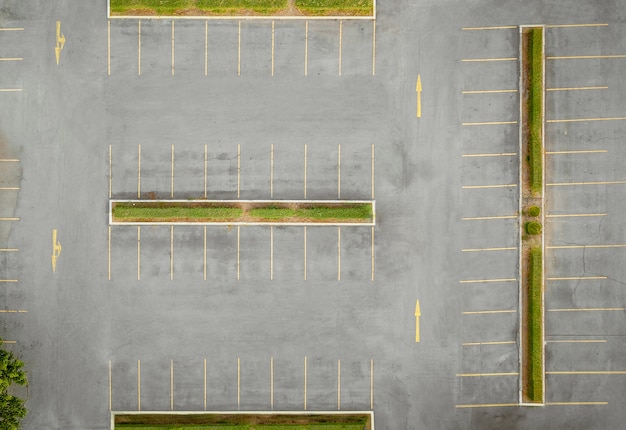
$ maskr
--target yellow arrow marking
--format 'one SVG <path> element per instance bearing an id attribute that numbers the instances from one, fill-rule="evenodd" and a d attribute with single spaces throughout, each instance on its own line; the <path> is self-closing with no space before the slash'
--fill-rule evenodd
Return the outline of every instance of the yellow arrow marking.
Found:
<path id="1" fill-rule="evenodd" d="M 53 273 L 55 273 L 56 269 L 56 263 L 62 249 L 61 244 L 58 242 L 57 237 L 57 230 L 53 228 L 52 233 L 52 250 L 53 250 L 51 258 L 52 264 Z"/>
<path id="2" fill-rule="evenodd" d="M 421 78 L 419 74 L 418 74 L 416 86 L 417 100 L 417 110 L 416 117 L 419 118 L 421 117 L 421 95 L 422 89 Z"/>
<path id="3" fill-rule="evenodd" d="M 414 315 L 416 318 L 416 337 L 415 339 L 416 343 L 420 341 L 420 330 L 419 319 L 421 315 L 419 300 L 416 300 L 415 312 Z"/>
<path id="4" fill-rule="evenodd" d="M 61 32 L 61 21 L 56 21 L 56 39 L 55 54 L 57 67 L 59 64 L 61 51 L 63 50 L 65 43 L 65 38 L 63 34 Z"/>

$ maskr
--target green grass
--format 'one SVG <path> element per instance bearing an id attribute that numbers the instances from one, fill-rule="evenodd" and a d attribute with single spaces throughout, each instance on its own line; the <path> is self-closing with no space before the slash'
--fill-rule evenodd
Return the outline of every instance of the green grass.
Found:
<path id="1" fill-rule="evenodd" d="M 542 165 L 543 149 L 542 136 L 543 84 L 543 73 L 542 69 L 543 65 L 543 30 L 540 28 L 533 28 L 529 30 L 528 50 L 529 60 L 529 75 L 530 83 L 528 105 L 529 146 L 530 180 L 530 188 L 535 193 L 540 193 L 542 190 Z"/>
<path id="2" fill-rule="evenodd" d="M 267 425 L 251 424 L 234 424 L 230 425 L 226 424 L 204 425 L 174 425 L 170 424 L 154 425 L 116 424 L 114 430 L 206 430 L 363 430 L 364 424 L 338 424 L 288 425 L 277 425 L 271 424 Z"/>
<path id="3" fill-rule="evenodd" d="M 333 15 L 337 14 L 356 15 L 373 15 L 373 0 L 295 0 L 296 7 L 308 15 Z"/>
<path id="4" fill-rule="evenodd" d="M 223 14 L 227 15 L 236 13 L 241 10 L 250 10 L 260 14 L 272 14 L 287 7 L 287 0 L 111 0 L 110 6 L 112 14 L 118 14 L 122 15 L 134 11 L 150 11 L 156 15 L 177 15 L 186 10 L 193 10 L 198 14 L 208 13 Z"/>
<path id="5" fill-rule="evenodd" d="M 274 206 L 252 209 L 248 212 L 250 216 L 266 220 L 272 220 L 288 218 L 319 220 L 333 219 L 337 220 L 354 219 L 366 220 L 372 217 L 371 205 L 367 204 L 354 205 L 335 207 L 330 207 L 318 206 L 298 209 L 282 208 Z"/>
<path id="6" fill-rule="evenodd" d="M 543 317 L 542 294 L 542 250 L 538 247 L 530 249 L 529 266 L 529 280 L 528 315 L 528 334 L 530 384 L 529 391 L 529 397 L 532 402 L 543 402 L 543 346 L 542 327 Z"/>
<path id="7" fill-rule="evenodd" d="M 143 206 L 139 204 L 134 205 L 131 203 L 116 203 L 113 209 L 113 217 L 118 220 L 151 221 L 156 222 L 177 219 L 177 220 L 184 219 L 199 220 L 203 219 L 215 221 L 233 221 L 240 217 L 243 212 L 241 208 L 233 207 L 152 207 Z"/>

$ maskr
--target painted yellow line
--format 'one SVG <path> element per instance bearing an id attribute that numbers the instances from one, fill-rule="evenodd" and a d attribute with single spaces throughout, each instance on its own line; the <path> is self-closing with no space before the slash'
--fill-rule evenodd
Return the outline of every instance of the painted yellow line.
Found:
<path id="1" fill-rule="evenodd" d="M 4 340 L 3 339 L 2 344 L 16 344 L 16 341 L 10 340 Z"/>
<path id="2" fill-rule="evenodd" d="M 516 121 L 492 121 L 490 122 L 465 122 L 461 124 L 464 126 L 470 126 L 489 125 L 516 125 L 519 123 Z"/>
<path id="3" fill-rule="evenodd" d="M 375 277 L 375 251 L 374 240 L 375 236 L 374 227 L 371 227 L 371 281 L 374 281 Z"/>
<path id="4" fill-rule="evenodd" d="M 517 313 L 516 312 L 518 311 L 514 310 L 491 310 L 489 311 L 466 311 L 461 314 L 468 315 L 491 314 Z"/>
<path id="5" fill-rule="evenodd" d="M 587 340 L 588 339 L 585 339 L 581 340 L 548 340 L 545 342 L 550 343 L 607 343 L 607 340 L 595 340 L 591 339 Z"/>
<path id="6" fill-rule="evenodd" d="M 0 187 L 0 190 L 5 191 L 11 191 L 20 190 L 20 188 L 18 187 Z"/>
<path id="7" fill-rule="evenodd" d="M 111 278 L 111 226 L 108 226 L 108 279 L 110 282 Z"/>
<path id="8" fill-rule="evenodd" d="M 138 76 L 142 75 L 141 74 L 141 20 L 139 20 L 138 23 Z"/>
<path id="9" fill-rule="evenodd" d="M 514 29 L 518 28 L 518 26 L 512 25 L 509 25 L 505 26 L 497 26 L 477 27 L 466 27 L 462 28 L 463 31 L 467 31 L 486 30 L 491 30 L 510 29 Z"/>
<path id="10" fill-rule="evenodd" d="M 343 22 L 341 19 L 339 22 L 339 48 L 338 69 L 338 75 L 341 76 L 342 74 L 342 42 L 343 26 Z"/>
<path id="11" fill-rule="evenodd" d="M 237 280 L 241 279 L 240 278 L 240 227 L 238 224 L 237 229 Z"/>
<path id="12" fill-rule="evenodd" d="M 593 406 L 604 405 L 608 405 L 608 402 L 546 402 L 545 405 L 548 406 Z"/>
<path id="13" fill-rule="evenodd" d="M 304 360 L 304 404 L 303 408 L 306 412 L 307 408 L 307 358 L 305 355 Z"/>
<path id="14" fill-rule="evenodd" d="M 274 186 L 273 188 L 274 180 L 274 144 L 271 144 L 270 149 L 270 198 L 273 199 L 273 194 Z"/>
<path id="15" fill-rule="evenodd" d="M 173 200 L 174 196 L 174 144 L 172 144 L 171 147 L 171 197 Z"/>
<path id="16" fill-rule="evenodd" d="M 490 342 L 471 342 L 463 343 L 462 346 L 476 346 L 495 345 L 503 345 L 516 344 L 516 341 L 492 341 Z"/>
<path id="17" fill-rule="evenodd" d="M 241 153 L 240 144 L 238 144 L 237 147 L 237 198 L 240 198 L 241 178 L 241 174 L 240 176 L 241 170 Z"/>
<path id="18" fill-rule="evenodd" d="M 340 198 L 341 195 L 341 146 L 342 145 L 338 144 L 338 198 L 340 201 L 341 197 Z"/>
<path id="19" fill-rule="evenodd" d="M 20 88 L 9 88 L 5 89 L 0 89 L 0 92 L 22 92 L 22 89 Z"/>
<path id="20" fill-rule="evenodd" d="M 374 200 L 374 194 L 375 188 L 374 186 L 375 182 L 374 178 L 375 172 L 375 149 L 374 144 L 372 144 L 371 149 L 371 190 L 372 200 Z"/>
<path id="21" fill-rule="evenodd" d="M 590 185 L 605 185 L 622 184 L 626 184 L 626 181 L 592 181 L 590 182 L 576 182 L 554 183 L 547 183 L 546 186 L 569 186 Z"/>
<path id="22" fill-rule="evenodd" d="M 548 281 L 560 281 L 579 280 L 603 280 L 608 278 L 605 276 L 580 276 L 578 277 L 549 277 L 545 279 Z"/>
<path id="23" fill-rule="evenodd" d="M 141 367 L 140 360 L 137 360 L 137 391 L 138 411 L 142 410 L 141 409 Z"/>
<path id="24" fill-rule="evenodd" d="M 621 307 L 623 308 L 581 308 L 559 309 L 549 309 L 546 311 L 551 312 L 575 312 L 596 311 L 625 311 L 626 309 L 626 308 Z"/>
<path id="25" fill-rule="evenodd" d="M 304 69 L 304 76 L 308 76 L 308 21 L 305 21 L 305 48 Z"/>
<path id="26" fill-rule="evenodd" d="M 175 24 L 173 20 L 172 19 L 171 26 L 171 75 L 174 76 L 175 74 Z"/>
<path id="27" fill-rule="evenodd" d="M 174 227 L 172 224 L 171 228 L 170 237 L 170 280 L 173 280 L 174 270 L 173 272 L 174 266 L 173 267 L 174 253 Z"/>
<path id="28" fill-rule="evenodd" d="M 374 361 L 372 358 L 370 361 L 370 410 L 374 410 Z"/>
<path id="29" fill-rule="evenodd" d="M 237 361 L 237 410 L 240 410 L 240 394 L 241 388 L 240 390 L 241 380 L 240 363 L 240 359 L 238 356 Z"/>
<path id="30" fill-rule="evenodd" d="M 587 214 L 552 214 L 546 215 L 546 218 L 550 218 L 571 217 L 592 217 L 603 216 L 607 216 L 607 214 L 605 213 L 601 213 L 593 214 L 595 213 L 591 213 Z"/>
<path id="31" fill-rule="evenodd" d="M 0 162 L 18 162 L 21 160 L 17 159 L 0 159 Z"/>
<path id="32" fill-rule="evenodd" d="M 470 90 L 462 91 L 462 94 L 485 94 L 504 93 L 516 93 L 519 91 L 516 89 L 502 89 L 500 90 Z"/>
<path id="33" fill-rule="evenodd" d="M 2 217 L 1 216 L 0 221 L 18 221 L 21 219 L 18 217 Z"/>
<path id="34" fill-rule="evenodd" d="M 338 238 L 337 246 L 338 266 L 338 274 L 337 278 L 339 282 L 341 279 L 341 227 L 337 227 L 337 240 Z"/>
<path id="35" fill-rule="evenodd" d="M 481 189 L 500 188 L 508 188 L 517 187 L 517 184 L 496 184 L 494 185 L 474 185 L 462 186 L 462 189 Z"/>
<path id="36" fill-rule="evenodd" d="M 504 58 L 482 58 L 466 59 L 462 59 L 461 62 L 492 62 L 511 61 L 515 61 L 519 59 L 516 57 L 506 57 Z"/>
<path id="37" fill-rule="evenodd" d="M 274 410 L 274 361 L 272 356 L 270 359 L 270 410 Z"/>
<path id="38" fill-rule="evenodd" d="M 307 160 L 308 146 L 306 143 L 304 146 L 304 199 L 308 198 L 307 197 Z"/>
<path id="39" fill-rule="evenodd" d="M 206 362 L 207 362 L 206 358 L 204 358 L 203 363 L 203 379 L 204 385 L 203 383 L 204 393 L 204 409 L 206 412 L 207 408 L 207 377 Z"/>
<path id="40" fill-rule="evenodd" d="M 342 361 L 338 360 L 337 375 L 337 410 L 340 410 L 341 406 L 341 362 Z"/>
<path id="41" fill-rule="evenodd" d="M 0 31 L 22 31 L 25 29 L 23 28 L 0 28 Z"/>
<path id="42" fill-rule="evenodd" d="M 205 23 L 205 49 L 204 70 L 204 75 L 207 76 L 208 74 L 208 20 L 206 20 Z"/>
<path id="43" fill-rule="evenodd" d="M 108 372 L 109 392 L 109 409 L 111 412 L 112 408 L 112 365 L 110 359 L 108 362 Z"/>
<path id="44" fill-rule="evenodd" d="M 626 120 L 626 117 L 608 117 L 604 118 L 586 118 L 564 119 L 553 119 L 547 120 L 544 122 L 549 123 L 563 123 L 580 122 L 603 121 L 605 121 Z"/>
<path id="45" fill-rule="evenodd" d="M 626 244 L 609 244 L 605 245 L 572 245 L 550 246 L 546 246 L 546 249 L 574 249 L 597 248 L 621 248 L 626 247 Z"/>
<path id="46" fill-rule="evenodd" d="M 465 374 L 458 374 L 455 376 L 460 377 L 480 377 L 501 376 L 519 376 L 519 372 L 507 372 L 503 373 L 485 373 Z"/>
<path id="47" fill-rule="evenodd" d="M 111 199 L 112 195 L 112 145 L 109 145 L 109 199 Z"/>
<path id="48" fill-rule="evenodd" d="M 275 43 L 275 23 L 276 22 L 272 21 L 271 34 L 271 76 L 274 76 L 274 63 Z"/>
<path id="49" fill-rule="evenodd" d="M 16 252 L 19 250 L 16 248 L 3 248 L 5 249 L 0 249 L 0 252 Z"/>
<path id="50" fill-rule="evenodd" d="M 204 197 L 206 200 L 207 196 L 207 184 L 208 176 L 207 178 L 208 170 L 208 157 L 207 146 L 205 143 L 204 148 Z"/>
<path id="51" fill-rule="evenodd" d="M 6 57 L 4 58 L 0 58 L 0 61 L 21 61 L 24 59 L 20 57 Z"/>
<path id="52" fill-rule="evenodd" d="M 562 28 L 581 27 L 596 27 L 607 26 L 610 24 L 604 23 L 590 23 L 586 24 L 559 24 L 545 25 L 546 28 Z"/>
<path id="53" fill-rule="evenodd" d="M 504 403 L 500 404 L 471 404 L 457 405 L 454 407 L 459 408 L 478 408 L 499 407 L 515 407 L 520 406 L 516 403 Z"/>
<path id="54" fill-rule="evenodd" d="M 206 282 L 207 276 L 207 240 L 206 238 L 207 226 L 204 226 L 204 232 L 203 253 L 203 278 Z"/>
<path id="55" fill-rule="evenodd" d="M 109 77 L 111 73 L 111 41 L 110 37 L 111 33 L 110 24 L 110 20 L 108 20 L 107 25 L 107 70 Z"/>
<path id="56" fill-rule="evenodd" d="M 270 226 L 270 280 L 273 280 L 274 264 L 274 241 L 273 226 Z"/>
<path id="57" fill-rule="evenodd" d="M 304 226 L 304 279 L 306 282 L 307 278 L 307 228 L 308 227 Z"/>
<path id="58" fill-rule="evenodd" d="M 500 247 L 498 248 L 483 248 L 463 249 L 460 251 L 465 252 L 473 252 L 492 251 L 503 251 L 516 250 L 519 248 L 515 247 Z"/>
<path id="59" fill-rule="evenodd" d="M 137 279 L 140 280 L 141 271 L 140 270 L 140 254 L 141 256 L 140 247 L 140 226 L 137 226 Z"/>
<path id="60" fill-rule="evenodd" d="M 237 73 L 239 77 L 241 73 L 241 21 L 238 21 L 238 54 Z"/>
<path id="61" fill-rule="evenodd" d="M 589 86 L 587 87 L 565 87 L 547 88 L 546 91 L 568 91 L 587 90 L 593 90 L 608 89 L 608 86 Z"/>
<path id="62" fill-rule="evenodd" d="M 0 279 L 0 283 L 16 283 L 19 281 L 16 279 Z"/>
<path id="63" fill-rule="evenodd" d="M 545 154 L 548 155 L 569 154 L 579 154 L 600 153 L 606 153 L 609 151 L 607 150 L 571 150 L 567 151 L 546 151 Z"/>
<path id="64" fill-rule="evenodd" d="M 5 310 L 0 310 L 0 313 L 27 313 L 27 310 L 11 310 L 3 309 Z"/>
<path id="65" fill-rule="evenodd" d="M 138 169 L 137 184 L 138 188 L 137 193 L 138 200 L 141 196 L 141 144 L 138 144 Z"/>
<path id="66" fill-rule="evenodd" d="M 546 60 L 556 60 L 577 59 L 607 59 L 622 58 L 626 58 L 626 55 L 584 55 L 582 56 L 548 56 L 547 55 Z"/>
<path id="67" fill-rule="evenodd" d="M 170 360 L 170 410 L 174 411 L 174 367 L 173 360 Z"/>
<path id="68" fill-rule="evenodd" d="M 626 371 L 546 371 L 545 373 L 548 375 L 626 375 Z"/>
<path id="69" fill-rule="evenodd" d="M 375 76 L 376 64 L 376 22 L 374 19 L 372 22 L 372 75 Z"/>
<path id="70" fill-rule="evenodd" d="M 474 217 L 465 217 L 461 219 L 465 221 L 470 220 L 485 220 L 506 219 L 515 219 L 519 217 L 516 215 L 505 215 L 503 216 L 494 216 Z"/>
<path id="71" fill-rule="evenodd" d="M 462 157 L 493 157 L 510 156 L 514 156 L 519 155 L 516 153 L 481 153 L 477 154 L 462 154 Z"/>
<path id="72" fill-rule="evenodd" d="M 458 281 L 461 283 L 483 283 L 504 282 L 514 282 L 518 280 L 515 278 L 501 278 L 499 279 L 486 279 L 468 280 L 464 280 Z"/>

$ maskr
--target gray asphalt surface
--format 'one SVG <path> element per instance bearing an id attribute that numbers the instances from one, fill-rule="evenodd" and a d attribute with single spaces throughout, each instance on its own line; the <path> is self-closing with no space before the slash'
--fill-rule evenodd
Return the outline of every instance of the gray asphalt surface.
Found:
<path id="1" fill-rule="evenodd" d="M 309 21 L 307 64 L 304 21 L 274 21 L 274 73 L 272 77 L 271 21 L 242 22 L 240 51 L 238 22 L 175 21 L 175 65 L 171 56 L 172 21 L 141 21 L 141 67 L 138 58 L 138 21 L 111 20 L 111 66 L 108 74 L 106 2 L 4 0 L 0 5 L 0 28 L 24 28 L 0 33 L 0 58 L 23 58 L 0 61 L 0 89 L 21 89 L 0 92 L 0 186 L 0 202 L 0 223 L 0 241 L 2 264 L 3 292 L 3 310 L 22 311 L 3 313 L 1 335 L 26 363 L 29 378 L 27 429 L 107 429 L 111 410 L 317 410 L 369 410 L 373 405 L 378 429 L 619 428 L 624 421 L 625 333 L 623 247 L 592 247 L 588 245 L 624 245 L 622 184 L 548 185 L 546 215 L 578 215 L 547 218 L 546 235 L 548 246 L 579 245 L 587 248 L 548 248 L 546 276 L 546 287 L 546 407 L 488 406 L 518 402 L 518 348 L 517 251 L 484 249 L 516 247 L 518 193 L 516 156 L 470 157 L 466 155 L 517 153 L 518 124 L 462 125 L 470 122 L 518 121 L 518 92 L 466 94 L 462 91 L 517 90 L 517 61 L 466 62 L 461 60 L 518 57 L 518 29 L 465 30 L 461 28 L 529 24 L 607 23 L 602 27 L 554 27 L 546 29 L 546 56 L 626 54 L 623 2 L 487 2 L 392 2 L 377 5 L 375 76 L 372 72 L 372 22 Z M 245 198 L 303 199 L 329 198 L 368 199 L 372 197 L 371 145 L 375 148 L 374 190 L 377 210 L 372 281 L 372 230 L 365 228 L 207 228 L 205 261 L 203 227 L 141 227 L 112 227 L 110 241 L 106 222 L 110 183 L 113 198 L 136 198 L 141 144 L 141 197 L 170 197 L 172 190 L 172 150 L 174 146 L 174 197 L 233 198 Z M 624 120 L 547 123 L 546 151 L 597 151 L 547 155 L 547 183 L 624 181 Z M 623 118 L 623 58 L 547 60 L 547 88 L 609 87 L 546 92 L 546 119 Z M 51 233 L 56 228 L 62 248 L 54 274 L 51 265 Z M 56 20 L 67 40 L 57 67 L 54 54 Z M 422 118 L 416 118 L 416 78 L 422 79 Z M 415 342 L 415 300 L 421 301 L 420 342 Z"/>

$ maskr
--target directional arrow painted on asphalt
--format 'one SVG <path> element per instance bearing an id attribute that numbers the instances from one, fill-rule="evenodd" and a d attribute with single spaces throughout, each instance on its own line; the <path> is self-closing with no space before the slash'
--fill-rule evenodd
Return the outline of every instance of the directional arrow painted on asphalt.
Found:
<path id="1" fill-rule="evenodd" d="M 52 233 L 52 254 L 51 258 L 53 273 L 56 271 L 56 265 L 57 259 L 60 255 L 62 248 L 60 242 L 58 242 L 57 237 L 57 230 L 53 228 Z"/>
<path id="2" fill-rule="evenodd" d="M 421 315 L 419 300 L 416 300 L 415 312 L 416 324 L 416 336 L 415 341 L 418 342 L 420 341 L 420 330 L 419 319 Z"/>
<path id="3" fill-rule="evenodd" d="M 421 117 L 421 97 L 422 87 L 421 78 L 419 74 L 418 74 L 416 86 L 417 100 L 417 110 L 416 117 L 419 118 Z"/>
<path id="4" fill-rule="evenodd" d="M 57 67 L 59 64 L 61 52 L 63 50 L 65 42 L 65 38 L 63 34 L 61 32 L 61 21 L 57 21 L 56 24 L 56 39 L 55 54 Z"/>

